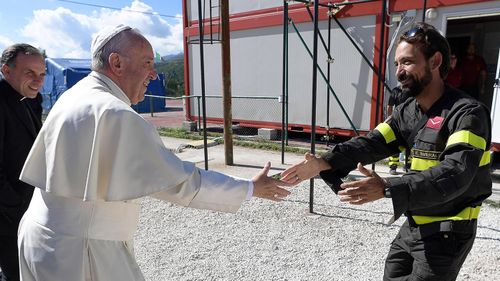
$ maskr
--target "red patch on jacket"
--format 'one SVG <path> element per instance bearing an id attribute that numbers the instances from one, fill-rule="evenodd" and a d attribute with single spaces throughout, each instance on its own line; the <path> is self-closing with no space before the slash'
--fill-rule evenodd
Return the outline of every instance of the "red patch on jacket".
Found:
<path id="1" fill-rule="evenodd" d="M 426 127 L 434 129 L 440 129 L 441 126 L 443 122 L 444 118 L 440 116 L 434 116 L 436 117 L 429 118 L 426 124 Z"/>

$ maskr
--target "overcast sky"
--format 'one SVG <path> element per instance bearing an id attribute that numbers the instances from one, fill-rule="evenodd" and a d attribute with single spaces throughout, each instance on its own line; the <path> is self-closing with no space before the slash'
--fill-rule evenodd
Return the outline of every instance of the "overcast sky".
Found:
<path id="1" fill-rule="evenodd" d="M 139 29 L 151 43 L 154 49 L 163 56 L 182 52 L 182 0 L 115 0 L 111 1 L 101 0 L 0 0 L 0 51 L 10 44 L 22 42 L 44 49 L 49 57 L 60 58 L 90 58 L 90 46 L 92 35 L 104 27 L 110 25 L 125 24 Z"/>

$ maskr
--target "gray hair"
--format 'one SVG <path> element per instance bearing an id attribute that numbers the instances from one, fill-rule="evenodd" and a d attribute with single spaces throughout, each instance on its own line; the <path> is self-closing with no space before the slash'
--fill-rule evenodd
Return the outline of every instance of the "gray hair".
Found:
<path id="1" fill-rule="evenodd" d="M 15 67 L 16 58 L 20 54 L 30 55 L 34 55 L 43 57 L 43 56 L 40 50 L 28 44 L 23 43 L 19 43 L 10 46 L 5 49 L 2 54 L 0 61 L 0 66 L 6 65 L 10 67 Z"/>
<path id="2" fill-rule="evenodd" d="M 128 49 L 132 46 L 134 37 L 139 37 L 144 38 L 138 29 L 134 28 L 132 29 L 128 29 L 118 33 L 112 38 L 99 50 L 94 53 L 92 59 L 91 68 L 95 71 L 109 69 L 109 56 L 113 53 L 117 53 L 122 54 L 126 53 Z"/>

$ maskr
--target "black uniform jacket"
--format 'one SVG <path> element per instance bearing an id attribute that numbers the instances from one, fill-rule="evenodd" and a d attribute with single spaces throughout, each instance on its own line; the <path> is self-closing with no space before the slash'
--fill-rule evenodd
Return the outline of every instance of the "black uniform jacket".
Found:
<path id="1" fill-rule="evenodd" d="M 26 210 L 32 197 L 33 187 L 19 180 L 19 176 L 22 168 L 33 143 L 41 127 L 41 107 L 38 99 L 25 99 L 21 101 L 23 97 L 16 91 L 4 80 L 0 78 L 0 235 L 17 235 L 17 230 L 20 219 Z"/>
<path id="2" fill-rule="evenodd" d="M 411 98 L 397 107 L 391 117 L 379 125 L 365 136 L 354 138 L 337 146 L 322 156 L 334 169 L 321 172 L 321 176 L 330 186 L 338 191 L 339 178 L 345 177 L 351 170 L 355 169 L 357 163 L 368 164 L 383 159 L 404 149 L 411 148 L 412 161 L 410 172 L 400 177 L 388 178 L 396 220 L 404 213 L 408 216 L 453 216 L 468 207 L 478 206 L 492 193 L 492 185 L 489 167 L 490 161 L 491 123 L 489 111 L 484 105 L 460 91 L 446 85 L 443 96 L 427 111 L 428 120 L 418 130 L 413 142 L 409 138 L 414 129 L 424 115 L 418 105 L 415 98 Z"/>

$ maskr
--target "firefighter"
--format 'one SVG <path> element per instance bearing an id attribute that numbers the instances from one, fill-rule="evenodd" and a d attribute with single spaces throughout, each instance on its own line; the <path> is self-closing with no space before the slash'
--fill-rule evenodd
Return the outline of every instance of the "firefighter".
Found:
<path id="1" fill-rule="evenodd" d="M 390 116 L 394 110 L 394 108 L 403 103 L 410 97 L 406 92 L 403 92 L 400 85 L 398 85 L 392 89 L 389 98 L 387 106 L 387 116 Z M 388 160 L 388 164 L 390 168 L 389 174 L 393 175 L 397 175 L 397 168 L 400 161 L 400 156 L 405 157 L 402 159 L 404 162 L 404 169 L 407 173 L 409 169 L 409 164 L 411 164 L 411 157 L 408 155 L 406 155 L 406 150 L 404 150 L 399 153 L 389 156 Z"/>
<path id="2" fill-rule="evenodd" d="M 460 91 L 447 86 L 443 81 L 448 73 L 450 48 L 446 40 L 433 26 L 423 23 L 418 23 L 399 38 L 395 55 L 396 74 L 403 91 L 413 96 L 396 109 L 390 117 L 365 136 L 358 137 L 337 145 L 321 157 L 307 153 L 303 161 L 282 172 L 282 179 L 294 183 L 319 175 L 333 188 L 337 191 L 341 201 L 359 205 L 383 198 L 391 198 L 395 220 L 405 213 L 407 218 L 391 245 L 385 263 L 384 280 L 455 280 L 464 261 L 471 249 L 476 235 L 477 221 L 482 202 L 492 193 L 492 183 L 489 171 L 491 126 L 490 115 L 484 105 Z M 401 177 L 381 178 L 374 172 L 362 166 L 382 159 L 399 151 L 399 146 L 411 150 L 412 158 L 411 171 Z M 339 179 L 346 175 L 357 166 L 366 177 L 357 181 L 342 183 Z"/>

